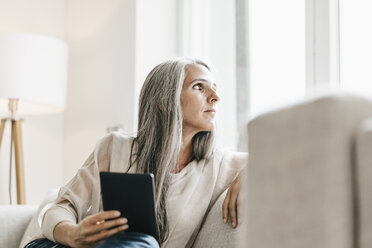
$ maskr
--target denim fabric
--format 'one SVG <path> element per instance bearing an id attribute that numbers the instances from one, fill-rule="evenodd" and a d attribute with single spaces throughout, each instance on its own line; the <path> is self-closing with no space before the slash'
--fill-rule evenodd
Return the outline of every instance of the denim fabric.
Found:
<path id="1" fill-rule="evenodd" d="M 141 233 L 129 232 L 127 233 L 120 233 L 108 239 L 104 242 L 95 248 L 124 248 L 128 247 L 135 248 L 159 248 L 159 245 L 155 238 L 149 235 Z"/>
<path id="2" fill-rule="evenodd" d="M 70 248 L 66 246 L 61 244 L 55 243 L 47 239 L 39 239 L 37 240 L 31 241 L 31 242 L 27 244 L 24 248 Z"/>
<path id="3" fill-rule="evenodd" d="M 155 238 L 149 235 L 140 233 L 131 232 L 127 233 L 120 233 L 113 236 L 108 239 L 95 248 L 125 248 L 129 247 L 134 248 L 159 248 L 159 245 Z M 40 240 L 35 240 L 26 245 L 24 248 L 68 248 L 68 246 L 63 245 L 55 243 L 47 239 L 38 239 Z"/>

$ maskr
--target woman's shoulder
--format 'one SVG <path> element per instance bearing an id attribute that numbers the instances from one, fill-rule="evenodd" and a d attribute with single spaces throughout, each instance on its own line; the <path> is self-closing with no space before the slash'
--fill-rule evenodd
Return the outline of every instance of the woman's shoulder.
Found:
<path id="1" fill-rule="evenodd" d="M 117 132 L 113 132 L 111 133 L 110 133 L 101 138 L 97 143 L 96 148 L 99 148 L 103 146 L 112 146 L 112 148 L 117 147 L 123 148 L 126 147 L 130 147 L 133 141 L 134 137 L 134 136 L 129 135 L 122 133 Z"/>
<path id="2" fill-rule="evenodd" d="M 136 138 L 132 135 L 127 134 L 119 132 L 113 132 L 108 135 L 111 135 L 113 140 L 120 143 L 130 143 L 130 145 L 133 141 L 134 138 Z"/>
<path id="3" fill-rule="evenodd" d="M 246 152 L 241 152 L 235 151 L 231 149 L 216 148 L 213 153 L 213 157 L 218 158 L 221 160 L 225 160 L 227 159 L 233 161 L 240 162 L 244 162 L 248 161 L 248 153 Z"/>
<path id="4" fill-rule="evenodd" d="M 117 132 L 113 132 L 106 135 L 97 141 L 94 151 L 97 160 L 102 160 L 109 159 L 112 161 L 118 159 L 120 159 L 120 157 L 127 156 L 130 152 L 134 138 L 134 136 L 132 136 L 124 134 Z"/>
<path id="5" fill-rule="evenodd" d="M 238 152 L 231 149 L 216 149 L 213 156 L 214 156 L 214 163 L 218 165 L 219 169 L 221 172 L 226 170 L 239 171 L 243 169 L 248 163 L 248 153 L 244 152 Z"/>
<path id="6" fill-rule="evenodd" d="M 105 142 L 109 144 L 108 146 L 110 151 L 110 171 L 117 172 L 124 172 L 128 170 L 130 166 L 129 162 L 132 150 L 132 144 L 135 137 L 133 136 L 117 132 L 114 132 L 109 134 L 102 138 L 102 142 Z"/>

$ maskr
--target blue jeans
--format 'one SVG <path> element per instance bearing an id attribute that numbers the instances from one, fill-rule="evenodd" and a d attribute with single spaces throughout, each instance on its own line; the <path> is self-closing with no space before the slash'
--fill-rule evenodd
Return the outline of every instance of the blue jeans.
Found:
<path id="1" fill-rule="evenodd" d="M 108 239 L 96 247 L 97 248 L 124 248 L 128 247 L 135 248 L 159 248 L 159 244 L 155 238 L 149 235 L 141 233 L 129 232 L 127 233 L 119 233 Z"/>
<path id="2" fill-rule="evenodd" d="M 155 238 L 149 235 L 140 233 L 130 232 L 126 233 L 125 232 L 114 235 L 96 247 L 97 248 L 125 248 L 129 247 L 138 248 L 159 248 L 159 245 Z M 69 247 L 59 244 L 55 243 L 47 239 L 38 239 L 40 240 L 35 240 L 26 245 L 24 248 L 67 248 Z"/>

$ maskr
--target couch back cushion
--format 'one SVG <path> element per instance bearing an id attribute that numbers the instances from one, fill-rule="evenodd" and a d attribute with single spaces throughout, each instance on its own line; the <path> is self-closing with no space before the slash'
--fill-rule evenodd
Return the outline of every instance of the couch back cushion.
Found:
<path id="1" fill-rule="evenodd" d="M 371 193 L 372 185 L 372 120 L 371 118 L 362 123 L 358 131 L 357 137 L 356 148 L 357 151 L 356 156 L 357 163 L 356 170 L 357 179 L 356 181 L 357 185 L 356 190 L 357 193 L 355 198 L 358 202 L 357 203 L 358 209 L 357 214 L 357 218 L 356 222 L 358 226 L 359 231 L 357 235 L 359 248 L 368 248 L 372 247 L 372 195 Z"/>
<path id="2" fill-rule="evenodd" d="M 33 215 L 27 226 L 22 233 L 21 237 L 20 248 L 22 248 L 31 241 L 36 238 L 41 238 L 43 237 L 40 225 L 41 221 L 39 218 L 42 211 L 45 210 L 45 206 L 46 206 L 55 200 L 57 197 L 59 189 L 57 188 L 53 188 L 48 191 L 45 198 L 44 198 L 42 203 L 39 206 Z"/>
<path id="3" fill-rule="evenodd" d="M 194 243 L 193 248 L 197 248 L 212 247 L 217 248 L 234 247 L 238 247 L 239 241 L 239 232 L 241 228 L 241 224 L 235 229 L 231 227 L 231 223 L 224 224 L 222 220 L 222 204 L 225 198 L 228 188 L 219 197 L 213 205 L 207 214 L 206 218 L 204 221 L 196 239 Z"/>
<path id="4" fill-rule="evenodd" d="M 271 247 L 282 248 L 313 247 L 336 248 L 355 247 L 355 210 L 353 194 L 355 185 L 353 176 L 354 164 L 354 145 L 357 129 L 362 121 L 368 117 L 372 116 L 372 102 L 366 99 L 349 95 L 332 95 L 314 99 L 292 106 L 270 112 L 256 118 L 250 122 L 248 127 L 249 145 L 249 163 L 247 193 L 247 224 L 244 238 L 246 247 L 265 248 Z"/>
<path id="5" fill-rule="evenodd" d="M 37 206 L 22 205 L 0 206 L 0 247 L 13 248 L 18 248 L 20 244 L 21 239 L 26 228 L 37 208 Z"/>

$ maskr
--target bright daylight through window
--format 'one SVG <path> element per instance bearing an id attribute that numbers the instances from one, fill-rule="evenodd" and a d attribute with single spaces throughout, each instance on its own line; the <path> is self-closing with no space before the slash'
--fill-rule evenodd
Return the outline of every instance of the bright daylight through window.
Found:
<path id="1" fill-rule="evenodd" d="M 372 17 L 371 13 L 372 9 L 372 1 L 364 0 L 340 0 L 340 43 L 341 47 L 340 52 L 340 62 L 341 89 L 364 95 L 372 96 L 372 76 L 371 72 L 372 60 L 372 33 L 371 29 Z"/>
<path id="2" fill-rule="evenodd" d="M 249 4 L 250 68 L 250 81 L 251 96 L 250 108 L 251 117 L 273 107 L 277 107 L 302 98 L 305 96 L 305 11 L 305 0 L 251 0 Z"/>

